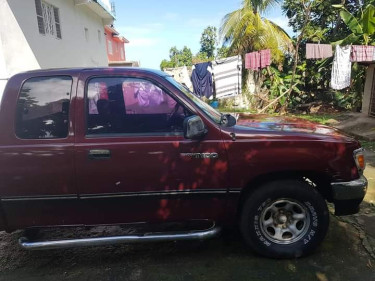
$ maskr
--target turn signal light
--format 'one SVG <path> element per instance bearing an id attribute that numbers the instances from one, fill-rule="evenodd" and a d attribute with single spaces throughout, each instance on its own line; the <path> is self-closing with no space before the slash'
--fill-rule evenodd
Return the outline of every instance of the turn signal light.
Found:
<path id="1" fill-rule="evenodd" d="M 359 171 L 363 171 L 365 169 L 366 163 L 364 154 L 364 150 L 365 149 L 361 148 L 354 151 L 353 154 L 355 161 L 357 167 Z"/>
<path id="2" fill-rule="evenodd" d="M 364 170 L 365 168 L 365 159 L 363 154 L 359 154 L 358 156 L 357 154 L 357 159 L 358 165 L 361 170 Z"/>

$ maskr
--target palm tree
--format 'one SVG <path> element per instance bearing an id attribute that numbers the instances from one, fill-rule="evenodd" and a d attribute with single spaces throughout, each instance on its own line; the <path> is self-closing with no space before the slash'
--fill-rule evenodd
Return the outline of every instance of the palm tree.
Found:
<path id="1" fill-rule="evenodd" d="M 279 26 L 273 22 L 261 16 L 268 8 L 276 6 L 281 0 L 243 0 L 241 8 L 230 13 L 229 13 L 223 18 L 220 30 L 221 37 L 224 41 L 224 44 L 229 46 L 229 52 L 244 55 L 245 53 L 262 49 L 271 49 L 273 60 L 278 63 L 282 62 L 285 52 L 292 49 L 292 41 L 286 32 Z"/>

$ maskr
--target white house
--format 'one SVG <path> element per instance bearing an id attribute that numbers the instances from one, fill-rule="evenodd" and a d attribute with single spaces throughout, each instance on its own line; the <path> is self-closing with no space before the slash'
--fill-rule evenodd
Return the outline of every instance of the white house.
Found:
<path id="1" fill-rule="evenodd" d="M 0 96 L 1 96 L 7 79 L 14 74 L 23 71 L 42 68 L 107 66 L 108 64 L 104 26 L 110 24 L 114 21 L 110 0 L 0 0 Z"/>

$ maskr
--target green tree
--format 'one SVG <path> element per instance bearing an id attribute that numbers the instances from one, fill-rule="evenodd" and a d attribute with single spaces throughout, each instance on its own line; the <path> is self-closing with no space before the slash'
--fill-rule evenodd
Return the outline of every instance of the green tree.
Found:
<path id="1" fill-rule="evenodd" d="M 229 52 L 229 48 L 225 46 L 223 46 L 217 49 L 217 59 L 226 58 L 228 56 Z"/>
<path id="2" fill-rule="evenodd" d="M 165 59 L 160 63 L 160 69 L 163 70 L 166 68 L 173 68 L 174 66 L 173 62 Z"/>
<path id="3" fill-rule="evenodd" d="M 311 41 L 326 43 L 334 42 L 339 40 L 350 34 L 350 31 L 345 23 L 341 19 L 339 11 L 335 6 L 339 5 L 340 6 L 344 4 L 349 13 L 356 14 L 361 10 L 362 6 L 360 2 L 364 2 L 365 6 L 374 0 L 357 1 L 359 0 L 333 0 L 329 1 L 319 0 L 303 1 L 305 2 L 310 2 L 310 22 L 306 32 L 305 39 L 309 39 Z M 283 13 L 289 18 L 289 25 L 293 27 L 293 31 L 297 33 L 302 30 L 305 20 L 304 8 L 301 4 L 301 0 L 284 0 L 282 7 Z"/>
<path id="4" fill-rule="evenodd" d="M 337 42 L 343 45 L 354 44 L 361 44 L 368 45 L 374 42 L 373 36 L 375 32 L 375 7 L 370 3 L 364 10 L 360 10 L 358 17 L 349 12 L 343 5 L 336 5 L 334 6 L 341 9 L 340 16 L 343 21 L 349 29 L 351 33 L 347 37 Z"/>
<path id="5" fill-rule="evenodd" d="M 211 61 L 212 59 L 213 58 L 209 58 L 207 54 L 203 52 L 199 52 L 193 57 L 192 62 L 193 60 L 193 64 L 195 64 Z"/>
<path id="6" fill-rule="evenodd" d="M 166 68 L 171 68 L 183 66 L 191 66 L 192 64 L 193 55 L 192 54 L 191 49 L 186 46 L 184 46 L 182 50 L 180 50 L 175 46 L 171 48 L 169 52 L 169 56 L 170 60 L 165 59 L 161 62 L 160 66 L 161 70 L 165 69 Z"/>
<path id="7" fill-rule="evenodd" d="M 191 49 L 186 46 L 184 46 L 182 50 L 180 52 L 178 56 L 179 58 L 179 66 L 191 66 L 192 64 L 192 57 L 193 57 Z"/>
<path id="8" fill-rule="evenodd" d="M 172 46 L 169 52 L 170 61 L 172 62 L 173 67 L 174 67 L 178 66 L 179 62 L 179 55 L 180 51 L 178 50 L 176 46 L 173 47 Z"/>
<path id="9" fill-rule="evenodd" d="M 318 0 L 284 0 L 282 7 L 284 14 L 288 17 L 290 25 L 298 35 L 295 39 L 295 45 L 301 46 L 292 58 L 286 61 L 283 71 L 280 75 L 283 79 L 283 84 L 298 83 L 297 87 L 293 87 L 293 93 L 285 97 L 289 107 L 293 107 L 299 104 L 305 104 L 318 101 L 334 104 L 339 107 L 352 108 L 358 107 L 358 102 L 363 91 L 364 77 L 364 67 L 353 63 L 352 84 L 350 88 L 340 91 L 334 91 L 330 89 L 329 84 L 331 77 L 331 68 L 332 58 L 321 60 L 305 60 L 305 43 L 311 42 L 351 44 L 352 43 L 360 44 L 364 43 L 364 34 L 359 32 L 358 24 L 362 14 L 371 15 L 362 9 L 375 0 L 334 0 L 330 1 Z M 294 77 L 290 83 L 288 80 L 294 72 Z M 351 41 L 355 36 L 358 40 Z M 288 89 L 292 85 L 287 85 Z"/>
<path id="10" fill-rule="evenodd" d="M 214 58 L 215 54 L 215 51 L 217 43 L 217 31 L 216 27 L 210 26 L 208 26 L 203 32 L 201 36 L 200 43 L 201 44 L 200 53 L 205 54 L 206 54 L 208 58 Z"/>
<path id="11" fill-rule="evenodd" d="M 279 26 L 262 16 L 268 8 L 277 5 L 281 0 L 243 0 L 242 5 L 239 9 L 227 14 L 223 19 L 220 30 L 220 34 L 223 39 L 225 44 L 229 46 L 229 52 L 233 54 L 244 54 L 251 51 L 256 51 L 262 49 L 271 49 L 272 55 L 272 59 L 276 62 L 280 63 L 283 61 L 284 53 L 288 51 L 291 47 L 291 40 L 287 33 Z"/>

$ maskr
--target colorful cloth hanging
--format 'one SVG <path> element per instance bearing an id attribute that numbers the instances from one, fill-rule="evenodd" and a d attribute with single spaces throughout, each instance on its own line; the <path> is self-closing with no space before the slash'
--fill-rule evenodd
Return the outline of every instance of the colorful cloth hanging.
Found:
<path id="1" fill-rule="evenodd" d="M 372 61 L 374 60 L 375 50 L 375 46 L 354 45 L 353 45 L 352 47 L 351 60 L 353 62 L 365 62 Z"/>
<path id="2" fill-rule="evenodd" d="M 254 71 L 257 71 L 262 68 L 269 66 L 271 63 L 271 53 L 270 49 L 265 49 L 267 50 L 262 50 L 258 52 L 254 52 L 248 53 L 245 56 L 245 67 L 246 69 L 250 69 Z"/>
<path id="3" fill-rule="evenodd" d="M 317 44 L 307 43 L 306 46 L 306 59 L 322 59 L 326 58 L 331 57 L 333 56 L 332 47 L 330 44 Z"/>
<path id="4" fill-rule="evenodd" d="M 337 44 L 333 63 L 331 75 L 331 88 L 338 90 L 345 88 L 350 86 L 351 74 L 351 63 L 350 59 L 351 53 L 351 46 L 344 46 L 342 47 Z"/>
<path id="5" fill-rule="evenodd" d="M 270 66 L 271 62 L 271 50 L 269 49 L 265 49 L 267 50 L 261 50 L 260 53 L 260 67 L 262 68 L 266 68 L 264 67 Z"/>
<path id="6" fill-rule="evenodd" d="M 245 69 L 250 69 L 250 65 L 251 57 L 252 56 L 251 53 L 246 53 L 245 56 Z"/>
<path id="7" fill-rule="evenodd" d="M 250 69 L 254 71 L 258 71 L 260 67 L 260 56 L 258 52 L 250 52 L 252 53 L 247 53 L 245 56 L 245 67 L 246 69 Z"/>

